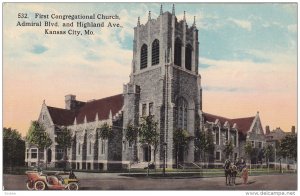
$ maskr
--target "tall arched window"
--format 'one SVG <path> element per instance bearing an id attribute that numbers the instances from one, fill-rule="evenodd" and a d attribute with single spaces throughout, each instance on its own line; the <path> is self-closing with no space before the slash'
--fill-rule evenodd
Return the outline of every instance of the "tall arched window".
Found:
<path id="1" fill-rule="evenodd" d="M 78 148 L 78 155 L 82 154 L 81 153 L 81 149 L 82 147 L 81 143 L 78 142 L 78 146 L 77 144 Z"/>
<path id="2" fill-rule="evenodd" d="M 143 44 L 141 48 L 140 61 L 140 69 L 146 68 L 147 67 L 147 63 L 148 59 L 147 56 L 148 56 L 147 52 L 148 54 L 147 45 L 145 44 Z"/>
<path id="3" fill-rule="evenodd" d="M 174 64 L 178 66 L 181 66 L 181 51 L 182 43 L 180 39 L 178 38 L 176 38 L 175 43 L 174 58 Z"/>
<path id="4" fill-rule="evenodd" d="M 91 155 L 92 153 L 92 143 L 93 142 L 89 141 L 88 151 L 89 153 L 87 154 Z"/>
<path id="5" fill-rule="evenodd" d="M 192 58 L 192 46 L 189 44 L 188 44 L 185 49 L 185 67 L 186 69 L 191 70 Z"/>
<path id="6" fill-rule="evenodd" d="M 152 65 L 156 65 L 159 64 L 159 40 L 155 39 L 152 44 Z"/>
<path id="7" fill-rule="evenodd" d="M 186 100 L 183 98 L 179 98 L 177 101 L 177 108 L 176 112 L 177 120 L 177 128 L 178 128 L 182 129 L 187 130 L 187 109 L 188 105 Z"/>

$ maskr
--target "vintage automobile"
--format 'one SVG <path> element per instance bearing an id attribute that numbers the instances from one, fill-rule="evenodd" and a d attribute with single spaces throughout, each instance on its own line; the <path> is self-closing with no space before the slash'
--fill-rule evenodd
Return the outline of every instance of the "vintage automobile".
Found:
<path id="1" fill-rule="evenodd" d="M 26 172 L 27 178 L 26 185 L 29 191 L 30 190 L 43 190 L 47 189 L 54 190 L 65 190 L 63 189 L 70 190 L 78 190 L 79 188 L 79 181 L 74 174 L 73 171 L 70 172 L 68 177 L 64 178 L 60 175 L 59 176 L 59 172 L 53 172 L 45 173 L 37 171 L 28 171 Z"/>

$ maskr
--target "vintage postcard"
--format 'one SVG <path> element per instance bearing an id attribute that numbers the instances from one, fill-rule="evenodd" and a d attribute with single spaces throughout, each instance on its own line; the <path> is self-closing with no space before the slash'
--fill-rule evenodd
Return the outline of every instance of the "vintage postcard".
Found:
<path id="1" fill-rule="evenodd" d="M 48 190 L 70 190 L 75 194 L 81 191 L 126 190 L 196 190 L 202 193 L 221 191 L 238 191 L 231 194 L 243 193 L 257 195 L 295 195 L 298 190 L 297 159 L 297 91 L 298 3 L 196 3 L 172 2 L 66 3 L 14 3 L 4 2 L 2 6 L 3 12 L 2 34 L 3 78 L 3 128 L 2 137 L 3 151 L 2 190 L 6 195 L 27 194 L 33 190 L 43 191 Z"/>

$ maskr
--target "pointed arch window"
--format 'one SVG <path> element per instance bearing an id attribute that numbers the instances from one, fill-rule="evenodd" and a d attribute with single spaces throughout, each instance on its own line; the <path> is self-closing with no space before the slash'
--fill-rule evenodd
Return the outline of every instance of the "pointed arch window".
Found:
<path id="1" fill-rule="evenodd" d="M 81 143 L 78 142 L 78 155 L 82 154 L 81 153 L 81 147 L 82 147 Z"/>
<path id="2" fill-rule="evenodd" d="M 159 64 L 159 51 L 160 53 L 159 46 L 159 40 L 157 39 L 155 39 L 152 44 L 152 65 L 155 65 Z"/>
<path id="3" fill-rule="evenodd" d="M 187 130 L 187 109 L 188 105 L 186 100 L 183 98 L 179 98 L 177 101 L 177 107 L 176 111 L 177 121 L 177 128 L 178 128 L 182 129 Z"/>
<path id="4" fill-rule="evenodd" d="M 182 43 L 180 39 L 178 38 L 176 38 L 175 43 L 174 58 L 174 64 L 178 66 L 181 66 L 181 55 L 182 51 L 181 46 L 182 48 Z"/>
<path id="5" fill-rule="evenodd" d="M 88 149 L 88 154 L 91 155 L 92 153 L 92 143 L 90 139 Z"/>
<path id="6" fill-rule="evenodd" d="M 105 154 L 105 140 L 101 140 L 101 154 Z"/>
<path id="7" fill-rule="evenodd" d="M 186 69 L 191 70 L 192 60 L 192 46 L 189 44 L 188 44 L 185 49 L 185 67 Z"/>
<path id="8" fill-rule="evenodd" d="M 140 69 L 143 69 L 147 67 L 148 56 L 147 52 L 148 54 L 148 49 L 146 44 L 143 44 L 141 48 L 140 59 Z"/>

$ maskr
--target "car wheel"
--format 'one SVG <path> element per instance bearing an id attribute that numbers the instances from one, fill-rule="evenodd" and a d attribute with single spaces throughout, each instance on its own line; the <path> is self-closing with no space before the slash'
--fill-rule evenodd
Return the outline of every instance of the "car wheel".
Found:
<path id="1" fill-rule="evenodd" d="M 45 190 L 46 186 L 46 184 L 42 181 L 38 180 L 40 181 L 36 181 L 34 185 L 35 190 Z"/>
<path id="2" fill-rule="evenodd" d="M 70 183 L 69 183 L 67 188 L 69 189 L 67 190 L 78 190 L 79 188 L 78 183 L 72 182 Z"/>
<path id="3" fill-rule="evenodd" d="M 26 186 L 28 190 L 33 190 L 34 188 L 34 183 L 31 181 L 29 179 L 26 183 Z"/>

